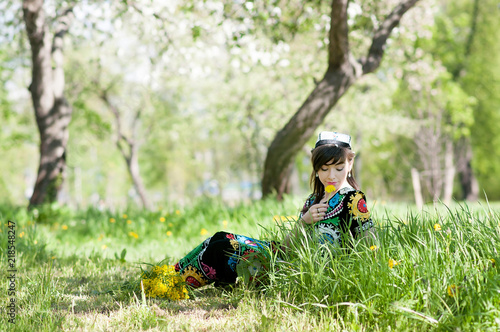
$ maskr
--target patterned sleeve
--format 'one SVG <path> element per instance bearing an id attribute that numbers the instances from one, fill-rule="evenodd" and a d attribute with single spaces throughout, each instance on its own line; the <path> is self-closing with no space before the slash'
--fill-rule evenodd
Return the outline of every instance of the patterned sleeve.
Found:
<path id="1" fill-rule="evenodd" d="M 299 219 L 303 217 L 303 215 L 307 212 L 309 208 L 312 204 L 313 201 L 314 203 L 314 194 L 310 194 L 312 195 L 309 195 L 305 202 L 303 207 L 299 214 Z"/>
<path id="2" fill-rule="evenodd" d="M 349 218 L 351 221 L 350 230 L 353 235 L 356 235 L 365 231 L 373 227 L 374 225 L 367 207 L 366 198 L 364 193 L 360 191 L 353 191 L 350 195 L 348 202 Z"/>

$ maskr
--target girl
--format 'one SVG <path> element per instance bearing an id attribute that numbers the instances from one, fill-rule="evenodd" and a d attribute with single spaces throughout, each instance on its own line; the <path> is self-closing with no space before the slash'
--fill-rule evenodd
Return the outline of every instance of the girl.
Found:
<path id="1" fill-rule="evenodd" d="M 311 158 L 313 169 L 311 176 L 312 193 L 306 200 L 301 212 L 298 224 L 303 223 L 313 225 L 312 229 L 316 231 L 319 241 L 339 247 L 346 246 L 345 235 L 354 236 L 370 232 L 374 225 L 372 221 L 366 204 L 365 195 L 360 191 L 352 173 L 354 153 L 351 149 L 350 143 L 351 139 L 349 135 L 332 132 L 320 132 Z M 262 268 L 266 269 L 266 264 L 269 260 L 269 252 L 278 250 L 277 243 L 262 241 L 240 235 L 224 232 L 217 232 L 191 251 L 175 265 L 175 269 L 186 283 L 191 286 L 197 288 L 214 282 L 218 284 L 233 284 L 242 268 L 249 269 L 250 274 L 254 275 Z M 280 249 L 287 250 L 292 238 L 300 235 L 296 226 L 285 239 Z M 250 260 L 253 264 L 240 264 Z"/>

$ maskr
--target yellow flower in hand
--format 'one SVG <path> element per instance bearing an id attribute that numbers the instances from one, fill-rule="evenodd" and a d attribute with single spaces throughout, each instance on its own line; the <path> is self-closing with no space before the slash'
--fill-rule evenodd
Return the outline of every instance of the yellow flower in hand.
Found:
<path id="1" fill-rule="evenodd" d="M 327 187 L 326 185 L 325 191 L 328 193 L 334 192 L 336 189 L 334 185 L 328 185 Z"/>

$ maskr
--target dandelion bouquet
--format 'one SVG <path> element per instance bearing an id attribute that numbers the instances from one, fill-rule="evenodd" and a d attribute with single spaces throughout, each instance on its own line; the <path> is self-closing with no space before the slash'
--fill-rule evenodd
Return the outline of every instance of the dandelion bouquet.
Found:
<path id="1" fill-rule="evenodd" d="M 176 272 L 174 266 L 170 265 L 153 265 L 149 271 L 143 271 L 141 278 L 142 285 L 147 296 L 153 297 L 164 298 L 172 300 L 188 299 L 189 297 L 185 282 L 178 272 Z"/>

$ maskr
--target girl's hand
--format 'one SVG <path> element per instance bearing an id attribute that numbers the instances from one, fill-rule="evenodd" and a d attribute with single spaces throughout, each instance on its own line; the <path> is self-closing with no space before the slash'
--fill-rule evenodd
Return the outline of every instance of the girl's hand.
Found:
<path id="1" fill-rule="evenodd" d="M 303 215 L 302 219 L 308 224 L 313 224 L 319 221 L 323 220 L 324 217 L 329 206 L 328 204 L 324 203 L 317 203 L 319 204 L 312 205 L 307 212 Z"/>

